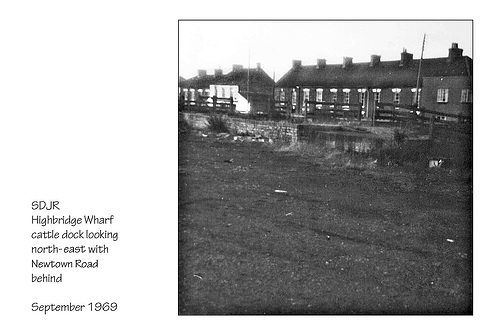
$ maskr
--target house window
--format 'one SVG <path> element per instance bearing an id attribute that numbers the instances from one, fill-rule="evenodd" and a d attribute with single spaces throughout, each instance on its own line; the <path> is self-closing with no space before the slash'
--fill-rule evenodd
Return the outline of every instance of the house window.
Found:
<path id="1" fill-rule="evenodd" d="M 223 95 L 222 86 L 218 85 L 216 86 L 215 87 L 215 96 L 217 96 L 219 98 L 223 97 Z"/>
<path id="2" fill-rule="evenodd" d="M 230 96 L 230 87 L 226 86 L 222 86 L 222 96 L 220 97 L 225 98 L 229 98 Z"/>
<path id="3" fill-rule="evenodd" d="M 234 86 L 230 86 L 230 97 L 234 98 L 233 99 L 237 97 L 238 95 L 239 87 L 235 85 Z"/>
<path id="4" fill-rule="evenodd" d="M 295 89 L 293 89 L 292 94 L 292 105 L 295 106 L 296 106 L 297 102 L 297 93 Z"/>
<path id="5" fill-rule="evenodd" d="M 440 103 L 447 103 L 448 101 L 448 93 L 449 89 L 438 89 L 437 94 L 437 102 Z"/>
<path id="6" fill-rule="evenodd" d="M 303 105 L 305 105 L 306 101 L 310 100 L 309 99 L 310 93 L 310 89 L 306 88 L 304 89 L 303 90 Z"/>
<path id="7" fill-rule="evenodd" d="M 189 99 L 192 101 L 196 100 L 195 99 L 195 89 L 190 89 L 189 92 Z"/>
<path id="8" fill-rule="evenodd" d="M 286 100 L 285 97 L 285 92 L 283 88 L 281 88 L 279 92 L 279 99 L 280 101 L 284 101 Z"/>
<path id="9" fill-rule="evenodd" d="M 374 89 L 372 90 L 373 92 L 374 100 L 376 103 L 380 103 L 381 97 L 381 89 Z"/>
<path id="10" fill-rule="evenodd" d="M 323 89 L 319 88 L 317 89 L 316 90 L 316 101 L 318 102 L 322 102 L 323 100 Z"/>
<path id="11" fill-rule="evenodd" d="M 461 103 L 471 103 L 472 101 L 472 91 L 469 89 L 462 89 L 461 92 Z"/>
<path id="12" fill-rule="evenodd" d="M 184 88 L 183 91 L 184 100 L 188 101 L 186 100 L 188 100 L 188 95 L 189 97 L 188 93 L 188 89 Z"/>
<path id="13" fill-rule="evenodd" d="M 337 101 L 337 89 L 333 88 L 331 90 L 330 88 L 331 96 L 331 102 L 336 103 Z"/>
<path id="14" fill-rule="evenodd" d="M 412 104 L 417 106 L 418 108 L 420 105 L 421 94 L 421 90 L 419 87 L 418 92 L 418 97 L 417 95 L 417 89 L 415 88 L 413 88 L 411 89 L 412 93 Z M 417 99 L 418 98 L 418 101 Z"/>
<path id="15" fill-rule="evenodd" d="M 350 89 L 343 89 L 343 103 L 348 104 L 349 104 L 350 96 Z"/>
<path id="16" fill-rule="evenodd" d="M 397 88 L 393 89 L 392 88 L 393 96 L 393 103 L 396 104 L 400 104 L 400 99 L 401 89 Z"/>
<path id="17" fill-rule="evenodd" d="M 362 107 L 365 107 L 366 93 L 366 89 L 358 89 L 359 95 L 359 103 L 363 104 L 362 105 Z"/>

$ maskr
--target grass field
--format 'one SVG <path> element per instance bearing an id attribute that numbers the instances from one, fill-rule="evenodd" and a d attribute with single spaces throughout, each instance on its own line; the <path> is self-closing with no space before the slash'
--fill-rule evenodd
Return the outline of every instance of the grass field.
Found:
<path id="1" fill-rule="evenodd" d="M 179 134 L 179 314 L 472 314 L 472 200 L 470 172 L 441 168 L 425 169 L 379 166 L 369 162 L 351 161 L 348 157 L 275 144 L 243 141 L 192 132 Z"/>

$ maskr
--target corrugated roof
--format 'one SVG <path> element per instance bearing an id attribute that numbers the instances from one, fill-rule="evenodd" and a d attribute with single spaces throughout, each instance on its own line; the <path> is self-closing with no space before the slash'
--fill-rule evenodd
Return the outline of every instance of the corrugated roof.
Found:
<path id="1" fill-rule="evenodd" d="M 410 60 L 405 66 L 400 66 L 400 61 L 383 61 L 374 67 L 370 67 L 370 63 L 355 63 L 345 68 L 341 65 L 327 65 L 323 68 L 319 68 L 315 65 L 307 66 L 301 66 L 298 68 L 289 70 L 276 84 L 277 87 L 311 86 L 322 87 L 348 87 L 353 88 L 376 87 L 380 88 L 403 87 L 415 87 L 418 74 L 419 60 Z M 465 76 L 472 75 L 472 60 L 468 57 L 463 57 L 451 62 L 446 58 L 442 58 L 422 59 L 421 77 L 452 76 Z"/>

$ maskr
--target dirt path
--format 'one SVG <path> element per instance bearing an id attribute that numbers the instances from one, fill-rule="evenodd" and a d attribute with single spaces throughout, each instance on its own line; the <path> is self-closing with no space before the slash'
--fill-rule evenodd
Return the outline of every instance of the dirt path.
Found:
<path id="1" fill-rule="evenodd" d="M 320 158 L 301 156 L 292 152 L 279 152 L 271 145 L 255 142 L 235 142 L 230 138 L 204 137 L 194 134 L 182 134 L 179 143 L 179 314 L 263 314 L 436 313 L 472 313 L 471 238 L 471 204 L 470 181 L 463 175 L 445 170 L 427 170 L 417 173 L 396 169 L 331 167 Z"/>

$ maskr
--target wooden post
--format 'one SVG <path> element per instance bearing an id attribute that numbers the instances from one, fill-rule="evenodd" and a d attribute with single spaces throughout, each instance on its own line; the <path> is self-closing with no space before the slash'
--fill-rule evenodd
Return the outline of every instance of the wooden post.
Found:
<path id="1" fill-rule="evenodd" d="M 304 115 L 304 122 L 307 122 L 307 114 L 309 106 L 309 100 L 307 99 L 304 100 L 305 109 L 304 112 L 305 110 Z"/>
<path id="2" fill-rule="evenodd" d="M 374 127 L 376 123 L 377 104 L 376 100 L 374 98 L 373 104 L 372 121 L 372 127 Z"/>
<path id="3" fill-rule="evenodd" d="M 217 113 L 217 97 L 215 94 L 212 99 L 213 99 L 213 113 Z"/>
<path id="4" fill-rule="evenodd" d="M 434 125 L 435 117 L 433 114 L 430 119 L 429 132 L 429 139 L 432 141 L 434 137 Z"/>
<path id="5" fill-rule="evenodd" d="M 424 129 L 425 119 L 425 114 L 422 109 L 421 111 L 420 109 L 420 125 L 422 130 Z"/>
<path id="6" fill-rule="evenodd" d="M 230 114 L 233 114 L 235 111 L 235 106 L 233 97 L 230 97 Z"/>

